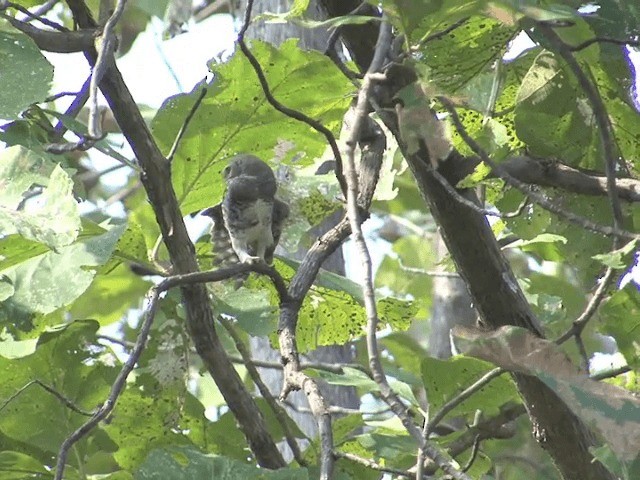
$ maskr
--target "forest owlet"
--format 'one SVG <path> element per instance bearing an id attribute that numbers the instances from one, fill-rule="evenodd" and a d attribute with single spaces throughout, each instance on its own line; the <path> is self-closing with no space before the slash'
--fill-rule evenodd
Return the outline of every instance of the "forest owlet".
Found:
<path id="1" fill-rule="evenodd" d="M 271 265 L 273 256 L 289 211 L 287 204 L 275 197 L 277 187 L 274 173 L 266 163 L 252 155 L 242 154 L 236 156 L 223 172 L 226 184 L 226 189 L 222 202 L 203 211 L 204 215 L 210 216 L 214 222 L 211 234 L 214 251 L 214 266 L 227 266 L 236 262 L 253 263 L 263 261 Z"/>

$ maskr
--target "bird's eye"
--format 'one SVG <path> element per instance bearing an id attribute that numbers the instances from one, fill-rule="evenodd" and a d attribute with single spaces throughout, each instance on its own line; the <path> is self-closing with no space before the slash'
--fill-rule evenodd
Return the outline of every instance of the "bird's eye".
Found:
<path id="1" fill-rule="evenodd" d="M 231 171 L 231 166 L 226 166 L 222 173 L 224 178 L 227 178 L 229 175 Z"/>

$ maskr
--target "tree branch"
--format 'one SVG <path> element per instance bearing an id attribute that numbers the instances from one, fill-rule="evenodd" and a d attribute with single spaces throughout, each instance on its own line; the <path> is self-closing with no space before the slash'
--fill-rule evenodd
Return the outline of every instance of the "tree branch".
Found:
<path id="1" fill-rule="evenodd" d="M 198 271 L 194 245 L 189 238 L 171 182 L 170 165 L 160 152 L 118 70 L 112 60 L 100 83 L 101 90 L 107 100 L 122 131 L 132 148 L 142 168 L 141 180 L 149 198 L 170 256 L 174 272 L 178 275 Z M 250 448 L 261 466 L 272 469 L 283 467 L 285 463 L 267 429 L 263 416 L 227 356 L 214 327 L 213 317 L 206 288 L 201 284 L 181 286 L 181 290 L 186 313 L 187 328 L 198 353 L 221 392 L 247 440 Z M 80 28 L 95 28 L 95 23 L 86 5 L 80 0 L 66 0 Z M 84 53 L 90 64 L 95 65 L 97 53 L 91 48 Z"/>
<path id="2" fill-rule="evenodd" d="M 5 19 L 14 27 L 32 38 L 38 47 L 42 50 L 57 53 L 70 53 L 83 51 L 93 46 L 95 38 L 95 30 L 91 29 L 68 32 L 62 32 L 43 30 L 27 23 L 23 22 L 1 12 L 0 17 Z"/>
<path id="3" fill-rule="evenodd" d="M 281 427 L 288 445 L 297 463 L 305 468 L 308 464 L 301 451 L 294 434 L 289 425 L 290 420 L 284 408 L 275 399 L 267 386 L 263 381 L 254 363 L 253 363 L 249 349 L 245 346 L 242 340 L 229 320 L 220 317 L 218 320 L 228 332 L 234 342 L 234 344 L 241 356 L 244 364 L 251 378 L 262 396 L 271 409 Z"/>
<path id="4" fill-rule="evenodd" d="M 56 463 L 55 475 L 54 480 L 62 480 L 66 464 L 66 459 L 70 448 L 78 441 L 86 435 L 97 426 L 99 422 L 106 418 L 114 408 L 119 396 L 124 388 L 128 375 L 130 374 L 145 348 L 149 333 L 154 320 L 158 305 L 159 295 L 160 291 L 156 288 L 152 288 L 147 296 L 148 305 L 145 311 L 143 322 L 134 346 L 112 386 L 108 397 L 93 415 L 91 419 L 86 422 L 65 439 L 59 450 Z"/>
<path id="5" fill-rule="evenodd" d="M 569 222 L 588 230 L 608 236 L 625 238 L 630 239 L 639 239 L 640 235 L 619 228 L 614 221 L 614 227 L 604 226 L 594 222 L 586 218 L 564 209 L 545 196 L 533 190 L 527 185 L 505 172 L 500 170 L 498 166 L 471 136 L 467 132 L 458 115 L 452 102 L 448 98 L 440 96 L 438 99 L 449 113 L 452 121 L 458 133 L 475 154 L 479 156 L 491 169 L 495 173 L 509 185 L 518 190 L 532 201 L 563 219 Z"/>
<path id="6" fill-rule="evenodd" d="M 436 180 L 428 167 L 430 160 L 425 147 L 414 154 L 408 153 L 399 133 L 395 114 L 388 108 L 380 111 L 381 118 L 397 139 L 413 173 L 419 188 L 428 205 L 460 274 L 465 281 L 483 323 L 489 328 L 496 328 L 508 324 L 522 327 L 543 336 L 538 322 L 520 288 L 506 259 L 500 249 L 485 217 L 457 202 L 452 202 L 447 190 Z M 597 445 L 596 439 L 586 426 L 556 394 L 537 378 L 516 374 L 514 378 L 523 397 L 533 425 L 535 437 L 550 455 L 563 475 L 568 479 L 596 480 L 613 478 L 612 474 L 601 464 L 595 461 L 588 448 Z M 415 74 L 400 70 L 390 76 L 390 92 L 384 92 L 382 98 L 392 98 L 399 89 L 415 81 Z M 444 163 L 461 158 L 455 149 Z M 466 190 L 459 193 L 475 200 L 473 192 Z"/>
<path id="7" fill-rule="evenodd" d="M 579 194 L 597 196 L 606 196 L 608 193 L 607 180 L 605 176 L 589 174 L 556 161 L 539 160 L 524 156 L 517 156 L 509 159 L 499 165 L 498 170 L 503 171 L 524 183 L 542 186 L 555 187 Z M 630 202 L 640 202 L 640 181 L 632 178 L 618 178 L 615 187 L 618 198 Z"/>
<path id="8" fill-rule="evenodd" d="M 378 316 L 373 285 L 373 273 L 371 259 L 361 227 L 360 214 L 357 201 L 358 195 L 358 181 L 355 165 L 355 150 L 360 134 L 360 128 L 369 110 L 369 99 L 373 85 L 373 77 L 379 73 L 387 56 L 392 37 L 391 25 L 383 15 L 373 59 L 365 75 L 359 91 L 355 111 L 355 116 L 347 143 L 347 151 L 345 169 L 347 184 L 347 215 L 364 273 L 363 292 L 367 321 L 367 347 L 370 367 L 374 380 L 378 385 L 382 397 L 407 430 L 414 437 L 421 449 L 431 458 L 448 474 L 457 479 L 469 479 L 444 454 L 425 440 L 420 431 L 408 414 L 406 408 L 392 389 L 387 380 L 381 363 L 376 336 L 378 323 Z"/>

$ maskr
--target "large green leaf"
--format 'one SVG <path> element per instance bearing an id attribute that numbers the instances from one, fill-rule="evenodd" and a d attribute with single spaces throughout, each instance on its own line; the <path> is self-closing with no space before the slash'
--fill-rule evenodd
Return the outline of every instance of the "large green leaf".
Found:
<path id="1" fill-rule="evenodd" d="M 73 244 L 29 258 L 2 271 L 2 282 L 11 285 L 13 291 L 10 297 L 0 305 L 0 323 L 12 328 L 26 329 L 30 327 L 25 323 L 36 314 L 49 314 L 61 307 L 68 305 L 85 292 L 95 275 L 95 270 L 87 267 L 95 267 L 105 263 L 109 259 L 118 239 L 125 229 L 125 225 L 111 227 L 108 231 L 101 229 L 102 233 L 97 235 L 82 236 Z"/>
<path id="2" fill-rule="evenodd" d="M 456 397 L 459 393 L 491 370 L 491 364 L 471 358 L 458 356 L 445 360 L 441 360 L 430 357 L 423 358 L 421 367 L 423 380 L 426 391 L 430 409 L 435 414 L 447 402 Z M 502 375 L 492 380 L 472 396 L 455 407 L 448 415 L 472 415 L 479 409 L 486 415 L 493 415 L 497 413 L 502 405 L 509 401 L 517 401 L 518 397 L 517 391 L 513 382 L 508 376 Z"/>
<path id="3" fill-rule="evenodd" d="M 103 265 L 97 269 L 97 273 L 88 289 L 71 305 L 70 310 L 71 318 L 90 318 L 99 321 L 103 326 L 118 320 L 131 308 L 137 307 L 149 287 L 149 283 L 133 273 L 129 267 L 131 263 L 147 263 L 147 249 L 141 227 L 134 222 L 129 222 L 126 229 L 117 242 L 111 258 Z"/>
<path id="4" fill-rule="evenodd" d="M 523 80 L 518 96 L 515 114 L 515 121 L 518 137 L 527 143 L 530 153 L 536 156 L 561 158 L 564 163 L 581 166 L 585 168 L 602 168 L 598 137 L 592 123 L 592 112 L 582 97 L 573 77 L 556 57 L 547 51 L 542 51 Z"/>
<path id="5" fill-rule="evenodd" d="M 555 343 L 540 338 L 522 328 L 509 326 L 490 332 L 457 328 L 455 332 L 457 346 L 467 354 L 491 362 L 508 370 L 536 376 L 555 392 L 572 410 L 593 428 L 597 430 L 620 459 L 627 461 L 635 461 L 638 457 L 638 445 L 640 441 L 640 400 L 628 391 L 609 384 L 592 380 L 575 366 L 571 362 Z"/>
<path id="6" fill-rule="evenodd" d="M 448 94 L 459 94 L 462 88 L 473 80 L 477 86 L 480 73 L 491 72 L 495 61 L 499 61 L 506 51 L 507 42 L 515 35 L 516 29 L 509 27 L 489 18 L 481 17 L 471 17 L 464 24 L 448 33 L 425 43 L 421 45 L 420 52 L 424 56 L 421 60 L 428 68 L 428 76 L 440 90 Z M 491 83 L 487 83 L 482 91 L 472 93 L 477 98 L 483 94 L 489 97 L 491 90 Z M 468 4 L 474 2 L 464 2 Z"/>
<path id="7" fill-rule="evenodd" d="M 98 354 L 87 346 L 95 342 L 96 322 L 75 322 L 59 330 L 43 334 L 40 338 L 35 352 L 28 356 L 12 360 L 0 357 L 0 398 L 5 400 L 17 393 L 33 380 L 39 380 L 54 388 L 79 408 L 90 411 L 103 401 L 116 374 L 116 369 L 100 364 L 95 364 Z M 52 455 L 57 452 L 63 440 L 76 428 L 88 418 L 71 410 L 58 399 L 38 385 L 30 385 L 6 404 L 0 416 L 0 431 L 10 438 L 33 446 Z"/>
<path id="8" fill-rule="evenodd" d="M 55 249 L 69 244 L 75 240 L 80 229 L 80 220 L 77 202 L 73 195 L 73 181 L 63 169 L 44 156 L 19 146 L 14 146 L 0 153 L 0 217 L 0 231 L 5 235 L 17 233 L 31 240 L 39 241 Z M 34 185 L 42 188 L 42 192 L 31 201 L 25 200 Z"/>
<path id="9" fill-rule="evenodd" d="M 298 468 L 282 468 L 274 471 L 263 469 L 241 462 L 211 455 L 207 455 L 191 448 L 175 448 L 152 451 L 144 463 L 138 470 L 135 476 L 136 480 L 162 480 L 166 479 L 179 480 L 205 479 L 236 480 L 252 479 L 261 480 L 304 480 L 309 478 L 307 470 Z"/>
<path id="10" fill-rule="evenodd" d="M 0 90 L 0 118 L 5 119 L 17 118 L 20 113 L 33 103 L 41 101 L 47 96 L 53 77 L 53 67 L 40 51 L 31 38 L 21 32 L 12 29 L 8 30 L 4 19 L 0 25 L 0 69 L 3 73 L 2 78 L 3 86 Z"/>
<path id="11" fill-rule="evenodd" d="M 275 111 L 267 102 L 253 69 L 242 53 L 237 52 L 227 63 L 212 66 L 215 77 L 182 139 L 172 166 L 173 184 L 183 212 L 188 213 L 214 204 L 222 197 L 223 185 L 220 173 L 225 166 L 228 158 L 236 153 L 249 152 L 267 160 L 274 159 L 288 163 L 300 161 L 307 163 L 322 154 L 327 146 L 326 139 L 307 125 Z M 321 122 L 336 134 L 339 129 L 342 118 L 349 104 L 353 87 L 329 59 L 318 52 L 300 50 L 293 39 L 282 44 L 279 49 L 258 41 L 252 42 L 252 51 L 262 66 L 273 94 L 280 102 Z M 191 94 L 172 97 L 165 102 L 153 122 L 153 134 L 164 152 L 168 152 L 184 120 L 199 95 L 203 85 L 198 85 Z"/>

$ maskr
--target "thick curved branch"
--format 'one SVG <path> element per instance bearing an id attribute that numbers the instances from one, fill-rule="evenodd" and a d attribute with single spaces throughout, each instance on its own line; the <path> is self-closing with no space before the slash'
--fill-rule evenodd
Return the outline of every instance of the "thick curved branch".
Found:
<path id="1" fill-rule="evenodd" d="M 489 328 L 497 328 L 504 325 L 514 325 L 522 327 L 542 336 L 539 324 L 520 288 L 508 262 L 501 251 L 489 224 L 484 216 L 458 202 L 452 201 L 448 192 L 434 176 L 426 147 L 413 154 L 408 153 L 399 133 L 396 116 L 388 109 L 381 113 L 384 122 L 397 139 L 416 179 L 417 184 L 435 219 L 458 271 L 466 283 L 482 321 Z M 549 454 L 565 478 L 592 480 L 613 478 L 610 472 L 591 455 L 588 449 L 598 443 L 588 428 L 554 392 L 538 379 L 517 373 L 514 378 L 523 397 L 534 429 L 534 435 Z M 410 75 L 401 74 L 394 78 L 395 82 L 390 91 L 395 92 L 410 82 Z M 476 202 L 475 196 L 472 191 L 466 190 L 459 193 Z M 461 155 L 454 150 L 450 156 L 454 160 Z M 394 94 L 387 92 L 386 98 L 391 98 Z"/>
<path id="2" fill-rule="evenodd" d="M 176 275 L 198 271 L 194 247 L 188 235 L 171 182 L 170 164 L 159 150 L 117 68 L 112 59 L 99 85 L 102 92 L 107 100 L 122 131 L 131 146 L 142 169 L 141 179 L 154 211 Z M 250 448 L 261 466 L 273 469 L 283 467 L 285 463 L 268 431 L 263 416 L 227 356 L 214 327 L 213 317 L 207 292 L 203 284 L 181 286 L 181 291 L 186 312 L 188 330 L 197 351 L 220 390 L 247 440 Z M 95 23 L 86 5 L 80 0 L 66 0 L 80 28 L 95 28 Z M 95 65 L 97 53 L 92 49 L 84 52 L 90 64 Z"/>
<path id="3" fill-rule="evenodd" d="M 502 170 L 522 182 L 535 185 L 560 188 L 573 193 L 596 196 L 606 196 L 608 192 L 607 180 L 606 176 L 590 174 L 555 161 L 549 161 L 539 160 L 524 156 L 518 156 L 510 159 L 500 164 L 498 170 Z M 615 187 L 618 198 L 630 202 L 640 202 L 640 181 L 630 178 L 618 178 Z"/>
<path id="4" fill-rule="evenodd" d="M 81 30 L 70 32 L 61 32 L 45 30 L 21 21 L 5 14 L 0 14 L 0 17 L 5 19 L 13 26 L 33 39 L 37 46 L 42 50 L 57 53 L 70 53 L 83 51 L 92 47 L 95 39 L 95 29 L 89 29 Z"/>

